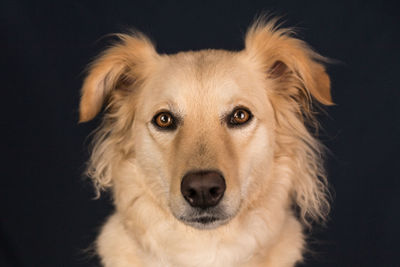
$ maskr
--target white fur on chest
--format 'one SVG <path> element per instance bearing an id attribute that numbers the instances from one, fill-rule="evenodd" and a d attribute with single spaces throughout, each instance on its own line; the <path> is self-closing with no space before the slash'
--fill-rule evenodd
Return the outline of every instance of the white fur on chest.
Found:
<path id="1" fill-rule="evenodd" d="M 265 213 L 257 212 L 252 212 L 239 229 L 237 221 L 213 230 L 197 230 L 176 221 L 172 223 L 163 221 L 156 221 L 141 229 L 136 228 L 132 225 L 122 223 L 120 215 L 116 214 L 111 217 L 104 227 L 98 241 L 98 251 L 105 266 L 116 267 L 141 266 L 186 267 L 253 266 L 271 266 L 257 263 L 259 258 L 271 258 L 279 255 L 269 255 L 281 241 L 280 231 L 283 225 L 267 225 Z M 285 229 L 292 233 L 289 237 L 294 240 L 289 248 L 285 243 L 286 249 L 291 249 L 293 256 L 284 261 L 297 261 L 301 256 L 302 242 L 301 230 L 296 220 L 290 220 L 295 222 L 293 229 Z M 272 266 L 292 266 L 286 264 Z"/>

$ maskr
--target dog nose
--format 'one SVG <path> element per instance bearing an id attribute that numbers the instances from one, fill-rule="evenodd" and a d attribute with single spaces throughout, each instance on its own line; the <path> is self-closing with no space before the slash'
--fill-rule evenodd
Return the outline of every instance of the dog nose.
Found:
<path id="1" fill-rule="evenodd" d="M 187 202 L 193 207 L 198 207 L 203 209 L 211 207 L 216 206 L 222 198 L 224 194 L 226 188 L 225 179 L 219 172 L 215 171 L 200 171 L 196 172 L 192 172 L 188 173 L 183 177 L 181 185 L 181 192 Z"/>

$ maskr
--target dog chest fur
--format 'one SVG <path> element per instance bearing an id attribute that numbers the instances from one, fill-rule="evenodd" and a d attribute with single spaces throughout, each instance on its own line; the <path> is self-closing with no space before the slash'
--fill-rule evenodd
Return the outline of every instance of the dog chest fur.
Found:
<path id="1" fill-rule="evenodd" d="M 243 226 L 235 233 L 235 225 L 224 230 L 228 232 L 193 233 L 191 229 L 173 230 L 162 223 L 150 226 L 145 233 L 140 233 L 141 239 L 146 239 L 141 246 L 135 236 L 135 231 L 131 231 L 129 226 L 125 226 L 118 214 L 114 214 L 106 223 L 98 240 L 98 250 L 103 259 L 103 265 L 108 266 L 124 267 L 133 266 L 186 267 L 197 266 L 212 267 L 227 266 L 238 267 L 246 266 L 251 267 L 262 266 L 266 267 L 270 266 L 277 267 L 293 266 L 294 263 L 300 260 L 303 247 L 303 239 L 300 225 L 294 218 L 290 217 L 281 225 L 282 229 L 278 235 L 265 237 L 272 234 L 265 226 L 264 218 L 258 218 L 256 213 L 249 220 L 248 225 Z M 270 240 L 269 245 L 264 240 Z"/>

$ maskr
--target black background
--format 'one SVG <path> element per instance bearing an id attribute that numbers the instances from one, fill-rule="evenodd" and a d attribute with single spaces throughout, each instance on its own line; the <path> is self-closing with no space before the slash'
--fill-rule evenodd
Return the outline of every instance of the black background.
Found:
<path id="1" fill-rule="evenodd" d="M 321 138 L 331 152 L 328 156 L 327 165 L 330 181 L 335 193 L 331 218 L 326 228 L 317 227 L 311 234 L 310 243 L 314 253 L 308 254 L 304 266 L 400 266 L 397 259 L 400 248 L 400 198 L 399 181 L 400 117 L 399 64 L 400 60 L 399 9 L 395 2 L 365 1 L 251 1 L 117 1 L 40 1 L 15 1 L 3 0 L 0 4 L 0 36 L 2 160 L 3 171 L 1 175 L 0 194 L 0 266 L 98 266 L 97 260 L 84 252 L 94 239 L 101 224 L 112 209 L 109 196 L 105 195 L 99 200 L 93 200 L 94 194 L 89 181 L 83 179 L 82 174 L 88 154 L 88 134 L 99 124 L 99 118 L 87 124 L 77 124 L 79 94 L 85 67 L 108 43 L 105 34 L 123 31 L 132 26 L 148 34 L 155 40 L 159 53 L 172 53 L 182 50 L 212 48 L 232 49 L 237 50 L 243 48 L 243 34 L 254 17 L 262 11 L 271 11 L 284 16 L 286 26 L 296 26 L 300 31 L 299 35 L 323 55 L 341 61 L 327 68 L 332 80 L 333 99 L 337 106 L 327 108 L 328 115 L 319 116 L 325 129 Z"/>

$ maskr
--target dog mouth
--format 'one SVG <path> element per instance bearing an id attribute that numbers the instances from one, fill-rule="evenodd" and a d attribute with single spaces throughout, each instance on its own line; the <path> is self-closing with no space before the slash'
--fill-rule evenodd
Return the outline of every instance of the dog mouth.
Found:
<path id="1" fill-rule="evenodd" d="M 220 216 L 208 214 L 203 214 L 205 215 L 189 216 L 180 216 L 178 219 L 187 225 L 191 226 L 198 229 L 210 229 L 217 228 L 217 227 L 226 223 L 230 220 L 227 216 Z"/>
<path id="2" fill-rule="evenodd" d="M 209 216 L 204 216 L 202 217 L 190 219 L 189 218 L 188 222 L 195 223 L 208 224 L 210 224 L 219 220 L 217 217 Z"/>
<path id="3" fill-rule="evenodd" d="M 210 216 L 203 216 L 201 217 L 186 219 L 181 220 L 188 223 L 198 223 L 206 225 L 209 224 L 213 223 L 220 220 L 218 217 Z"/>

